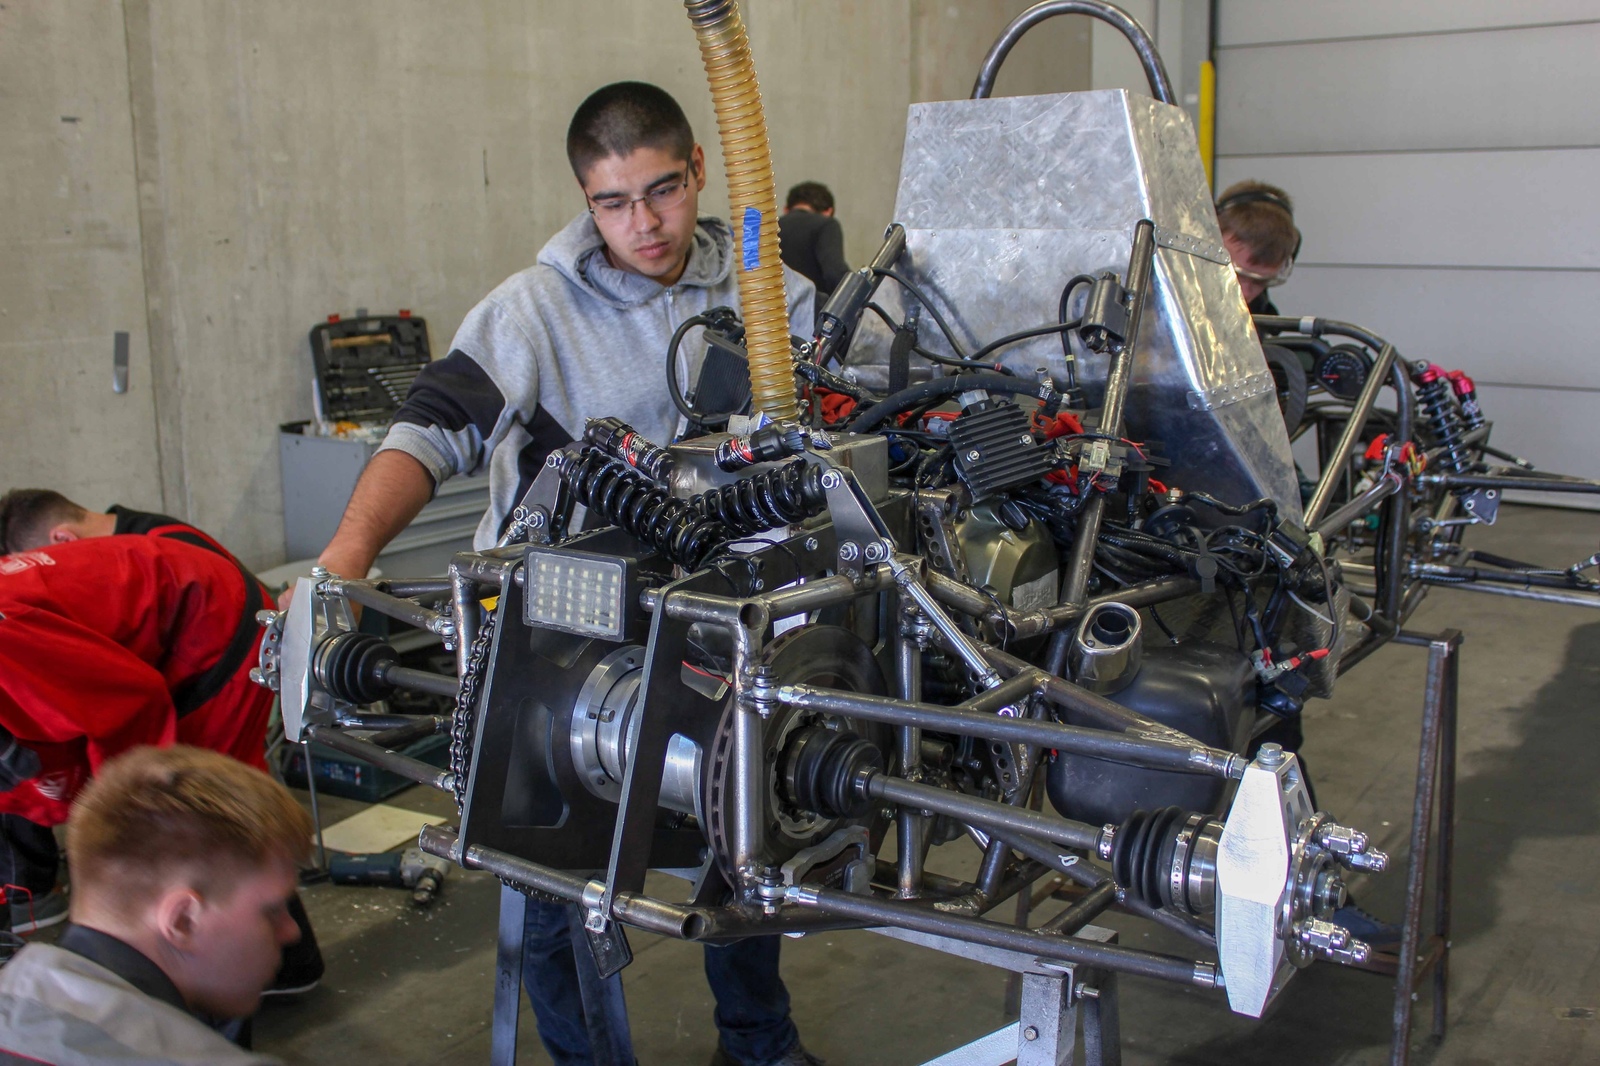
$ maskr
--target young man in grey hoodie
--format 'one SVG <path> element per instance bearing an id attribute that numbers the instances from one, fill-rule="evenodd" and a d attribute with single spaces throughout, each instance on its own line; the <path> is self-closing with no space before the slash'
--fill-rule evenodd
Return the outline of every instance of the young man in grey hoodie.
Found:
<path id="1" fill-rule="evenodd" d="M 365 575 L 381 549 L 414 518 L 446 477 L 489 469 L 491 502 L 474 538 L 479 549 L 494 545 L 549 452 L 580 437 L 587 417 L 617 416 L 657 443 L 670 443 L 679 421 L 664 384 L 664 358 L 671 335 L 684 320 L 718 305 L 738 306 L 732 233 L 725 221 L 698 215 L 698 196 L 706 184 L 705 156 L 677 102 L 656 86 L 627 81 L 599 89 L 579 107 L 568 130 L 567 151 L 587 208 L 544 246 L 533 266 L 505 280 L 467 315 L 446 357 L 424 368 L 353 493 L 339 528 L 319 561 L 336 575 Z M 603 995 L 587 948 L 574 953 L 567 907 L 529 899 L 524 978 L 546 1048 L 557 1066 L 633 1062 L 619 981 L 611 978 Z M 737 1066 L 800 1066 L 817 1061 L 801 1048 L 778 969 L 778 937 L 761 937 L 706 950 L 706 973 L 717 1002 L 719 1049 L 713 1062 Z M 815 288 L 801 276 L 785 268 L 790 320 L 797 332 L 810 334 Z M 690 333 L 676 369 L 687 379 L 699 334 Z M 606 1005 L 585 1011 L 579 984 Z"/>

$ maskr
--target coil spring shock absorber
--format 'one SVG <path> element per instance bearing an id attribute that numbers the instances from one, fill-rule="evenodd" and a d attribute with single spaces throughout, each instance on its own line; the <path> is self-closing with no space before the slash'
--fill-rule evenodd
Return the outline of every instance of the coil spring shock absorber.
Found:
<path id="1" fill-rule="evenodd" d="M 819 468 L 800 460 L 681 501 L 598 447 L 587 447 L 561 466 L 561 475 L 575 499 L 675 563 L 696 570 L 713 551 L 731 539 L 798 522 L 820 513 L 827 506 Z"/>
<path id="2" fill-rule="evenodd" d="M 1434 364 L 1420 364 L 1413 378 L 1417 386 L 1417 405 L 1437 447 L 1443 448 L 1440 462 L 1453 473 L 1464 472 L 1470 462 L 1461 441 L 1465 430 L 1448 377 L 1442 368 Z"/>
<path id="3" fill-rule="evenodd" d="M 729 532 L 692 510 L 688 501 L 680 500 L 597 447 L 585 447 L 576 458 L 563 463 L 560 474 L 576 500 L 678 565 L 695 570 L 706 556 L 730 539 Z"/>
<path id="4" fill-rule="evenodd" d="M 743 536 L 802 521 L 821 512 L 825 506 L 825 494 L 821 484 L 821 469 L 803 460 L 797 460 L 784 466 L 762 472 L 722 487 L 707 491 L 689 500 L 693 512 Z"/>

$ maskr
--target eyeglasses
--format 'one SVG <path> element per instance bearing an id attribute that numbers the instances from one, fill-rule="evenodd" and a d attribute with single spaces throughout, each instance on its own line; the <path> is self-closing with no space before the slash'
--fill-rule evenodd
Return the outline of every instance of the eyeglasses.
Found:
<path id="1" fill-rule="evenodd" d="M 1294 266 L 1294 261 L 1292 257 L 1285 260 L 1275 273 L 1267 274 L 1250 271 L 1235 265 L 1234 270 L 1239 277 L 1257 282 L 1268 288 L 1279 286 L 1289 280 Z"/>
<path id="2" fill-rule="evenodd" d="M 686 200 L 693 169 L 692 164 L 682 176 L 651 188 L 644 196 L 633 198 L 622 196 L 608 196 L 600 199 L 588 198 L 589 211 L 598 221 L 620 221 L 632 217 L 634 204 L 645 203 L 653 213 L 659 215 L 679 206 Z"/>

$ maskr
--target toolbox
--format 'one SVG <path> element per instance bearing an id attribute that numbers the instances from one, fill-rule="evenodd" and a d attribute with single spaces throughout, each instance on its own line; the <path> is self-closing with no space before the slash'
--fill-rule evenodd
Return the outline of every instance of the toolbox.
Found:
<path id="1" fill-rule="evenodd" d="M 314 373 L 312 418 L 280 425 L 279 447 L 286 551 L 290 560 L 315 559 L 331 539 L 358 478 L 419 373 L 432 358 L 426 320 L 403 309 L 394 315 L 372 315 L 360 308 L 354 317 L 331 315 L 311 328 L 309 338 Z M 447 480 L 416 520 L 381 553 L 376 564 L 389 577 L 421 577 L 442 574 L 455 552 L 470 549 L 476 527 L 488 505 L 487 476 Z"/>
<path id="2" fill-rule="evenodd" d="M 412 316 L 408 309 L 393 315 L 363 315 L 348 320 L 334 314 L 310 329 L 310 344 L 315 372 L 313 404 L 317 423 L 327 427 L 346 424 L 386 426 L 398 410 L 418 373 L 431 359 L 426 319 Z"/>

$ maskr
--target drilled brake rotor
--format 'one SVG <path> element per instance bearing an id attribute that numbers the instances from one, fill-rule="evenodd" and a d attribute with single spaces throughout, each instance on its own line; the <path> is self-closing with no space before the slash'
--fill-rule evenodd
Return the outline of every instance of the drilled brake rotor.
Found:
<path id="1" fill-rule="evenodd" d="M 884 753 L 886 765 L 892 752 L 891 731 L 882 724 L 779 707 L 763 724 L 763 753 L 766 765 L 761 803 L 763 826 L 761 854 L 765 864 L 780 865 L 801 850 L 820 842 L 845 825 L 855 822 L 868 825 L 874 845 L 881 839 L 886 823 L 875 807 L 860 819 L 825 818 L 786 803 L 778 781 L 780 754 L 787 739 L 797 729 L 829 719 L 875 744 Z M 767 647 L 760 661 L 771 667 L 780 684 L 806 684 L 871 695 L 886 695 L 886 682 L 868 644 L 844 627 L 817 625 L 791 631 Z M 731 697 L 717 728 L 705 774 L 706 833 L 723 877 L 733 885 L 732 843 L 733 731 L 735 712 Z"/>

